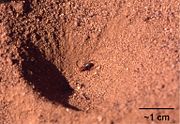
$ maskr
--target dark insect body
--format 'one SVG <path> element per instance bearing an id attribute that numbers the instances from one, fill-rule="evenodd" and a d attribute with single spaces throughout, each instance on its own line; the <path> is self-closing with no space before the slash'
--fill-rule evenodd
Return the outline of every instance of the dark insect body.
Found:
<path id="1" fill-rule="evenodd" d="M 80 68 L 81 73 L 83 71 L 90 71 L 90 70 L 94 65 L 95 64 L 91 62 L 87 62 L 89 63 L 86 63 L 81 67 Z"/>

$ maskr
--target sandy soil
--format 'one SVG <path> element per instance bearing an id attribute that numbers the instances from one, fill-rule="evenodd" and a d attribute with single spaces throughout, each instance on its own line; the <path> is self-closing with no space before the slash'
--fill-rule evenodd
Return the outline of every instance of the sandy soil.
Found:
<path id="1" fill-rule="evenodd" d="M 0 124 L 157 124 L 161 123 L 172 124 L 178 124 L 179 110 L 179 76 L 180 68 L 179 64 L 180 46 L 180 30 L 179 26 L 180 20 L 180 0 L 0 0 Z M 139 107 L 171 107 L 175 110 L 140 110 Z M 80 69 L 86 62 L 91 62 L 95 65 L 88 71 L 80 71 Z M 170 120 L 158 120 L 157 116 L 169 115 Z M 152 113 L 155 120 L 150 119 Z M 149 120 L 143 117 L 149 115 Z"/>

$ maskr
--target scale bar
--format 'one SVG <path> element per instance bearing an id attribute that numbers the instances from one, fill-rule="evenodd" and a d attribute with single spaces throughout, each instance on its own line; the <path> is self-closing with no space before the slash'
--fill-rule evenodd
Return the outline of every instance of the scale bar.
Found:
<path id="1" fill-rule="evenodd" d="M 174 110 L 174 108 L 140 108 L 138 109 L 147 110 Z"/>

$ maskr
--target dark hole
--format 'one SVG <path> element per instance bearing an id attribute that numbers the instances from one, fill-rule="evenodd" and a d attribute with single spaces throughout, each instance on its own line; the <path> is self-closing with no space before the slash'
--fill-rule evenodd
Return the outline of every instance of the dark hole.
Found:
<path id="1" fill-rule="evenodd" d="M 67 80 L 66 79 L 57 68 L 54 64 L 47 60 L 46 60 L 44 56 L 40 51 L 34 44 L 29 42 L 30 43 L 23 43 L 19 49 L 20 56 L 21 56 L 23 60 L 22 65 L 22 71 L 24 78 L 28 81 L 29 85 L 33 85 L 35 87 L 34 90 L 38 92 L 47 99 L 52 102 L 61 104 L 65 107 L 67 107 L 75 110 L 79 110 L 79 109 L 73 106 L 68 103 L 69 96 L 71 96 L 72 95 L 74 90 L 71 88 Z"/>
<path id="2" fill-rule="evenodd" d="M 162 88 L 165 88 L 165 85 L 163 83 Z"/>
<path id="3" fill-rule="evenodd" d="M 145 18 L 144 21 L 147 22 L 152 18 L 148 16 L 148 17 Z"/>
<path id="4" fill-rule="evenodd" d="M 23 13 L 27 15 L 28 13 L 32 11 L 32 9 L 31 4 L 29 0 L 25 0 L 25 2 L 23 6 Z"/>
<path id="5" fill-rule="evenodd" d="M 19 60 L 15 59 L 10 60 L 12 61 L 12 64 L 19 64 Z"/>

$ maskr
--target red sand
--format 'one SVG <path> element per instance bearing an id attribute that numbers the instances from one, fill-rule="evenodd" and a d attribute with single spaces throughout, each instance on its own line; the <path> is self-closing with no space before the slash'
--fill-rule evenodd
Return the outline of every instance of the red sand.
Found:
<path id="1" fill-rule="evenodd" d="M 179 76 L 180 68 L 179 64 L 180 32 L 179 24 L 180 20 L 180 12 L 179 5 L 180 1 L 176 0 L 155 0 L 151 1 L 123 0 L 24 0 L 1 0 L 0 3 L 0 124 L 7 124 L 97 124 L 157 124 L 161 123 L 165 124 L 178 124 L 179 110 Z M 173 110 L 139 110 L 140 107 L 171 107 L 176 108 Z M 88 71 L 81 72 L 79 69 L 85 63 L 91 61 L 95 65 Z M 156 118 L 160 115 L 169 115 L 170 119 L 161 121 Z M 154 121 L 150 119 L 153 112 Z M 143 117 L 149 116 L 149 120 Z"/>

